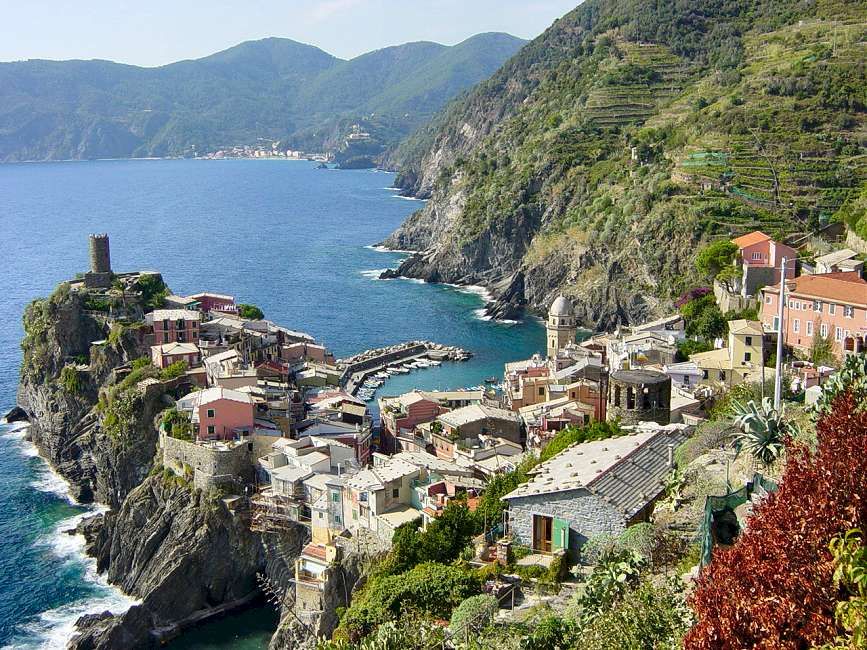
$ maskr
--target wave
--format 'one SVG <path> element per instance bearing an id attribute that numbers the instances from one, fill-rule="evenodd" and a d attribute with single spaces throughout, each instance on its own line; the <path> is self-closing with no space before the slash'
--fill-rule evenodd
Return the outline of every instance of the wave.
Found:
<path id="1" fill-rule="evenodd" d="M 418 251 L 409 250 L 403 249 L 394 249 L 383 246 L 378 244 L 376 245 L 370 245 L 364 246 L 364 248 L 378 252 L 387 253 L 396 253 L 409 254 L 411 255 L 417 253 Z"/>
<path id="2" fill-rule="evenodd" d="M 380 275 L 386 271 L 394 269 L 382 268 L 384 269 L 376 269 L 360 271 L 359 274 L 367 278 L 374 279 L 380 279 Z"/>
<path id="3" fill-rule="evenodd" d="M 403 200 L 412 201 L 425 202 L 428 200 L 415 197 L 414 197 L 399 195 L 395 195 L 394 198 L 397 198 Z"/>
<path id="4" fill-rule="evenodd" d="M 106 579 L 98 573 L 96 560 L 85 553 L 85 541 L 84 536 L 72 533 L 85 518 L 108 511 L 108 506 L 95 505 L 56 523 L 50 531 L 36 540 L 34 546 L 45 549 L 51 557 L 63 565 L 79 565 L 82 572 L 82 580 L 91 587 L 93 594 L 45 611 L 16 627 L 15 635 L 4 649 L 25 650 L 43 649 L 48 650 L 65 647 L 75 633 L 75 623 L 83 615 L 100 613 L 107 610 L 119 615 L 139 602 L 108 583 Z M 71 494 L 68 482 L 50 468 L 47 462 L 40 460 L 36 477 L 29 485 L 40 491 L 51 493 L 73 505 L 77 505 Z M 28 426 L 25 422 L 22 426 L 0 427 L 0 437 L 13 442 L 15 451 L 27 457 L 39 456 L 35 445 L 25 439 Z"/>
<path id="5" fill-rule="evenodd" d="M 75 623 L 81 616 L 109 611 L 116 614 L 122 613 L 136 602 L 120 593 L 107 592 L 101 595 L 90 598 L 80 599 L 41 613 L 36 619 L 18 627 L 18 635 L 3 650 L 54 650 L 65 647 L 68 641 L 74 636 L 76 630 Z"/>
<path id="6" fill-rule="evenodd" d="M 12 447 L 23 456 L 28 457 L 36 457 L 40 454 L 34 445 L 26 439 L 30 426 L 26 421 L 22 423 L 4 424 L 0 425 L 0 438 L 9 441 Z"/>

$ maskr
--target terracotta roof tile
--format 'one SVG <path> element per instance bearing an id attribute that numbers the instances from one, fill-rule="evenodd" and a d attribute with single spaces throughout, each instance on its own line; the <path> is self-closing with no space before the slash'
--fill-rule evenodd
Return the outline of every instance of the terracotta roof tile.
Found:
<path id="1" fill-rule="evenodd" d="M 771 237 L 759 231 L 754 231 L 754 232 L 746 234 L 732 240 L 732 242 L 741 249 L 755 244 L 761 242 L 772 239 Z"/>
<path id="2" fill-rule="evenodd" d="M 857 272 L 841 272 L 835 273 L 801 276 L 787 283 L 787 292 L 791 295 L 805 296 L 827 301 L 833 301 L 867 307 L 867 281 L 861 278 Z M 770 286 L 765 289 L 772 293 L 779 293 L 779 288 Z"/>

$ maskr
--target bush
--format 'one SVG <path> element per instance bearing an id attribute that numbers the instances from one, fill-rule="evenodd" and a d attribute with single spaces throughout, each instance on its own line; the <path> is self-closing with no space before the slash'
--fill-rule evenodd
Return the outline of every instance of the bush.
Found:
<path id="1" fill-rule="evenodd" d="M 60 382 L 66 392 L 73 395 L 81 392 L 82 388 L 82 384 L 80 374 L 74 366 L 67 365 L 62 368 L 60 375 Z"/>
<path id="2" fill-rule="evenodd" d="M 576 647 L 586 650 L 612 650 L 616 648 L 653 648 L 657 650 L 679 648 L 681 640 L 691 622 L 691 614 L 685 603 L 682 586 L 675 581 L 657 587 L 649 581 L 643 581 L 636 589 L 626 593 L 619 602 L 604 610 L 582 629 Z"/>
<path id="3" fill-rule="evenodd" d="M 449 625 L 452 634 L 463 639 L 465 634 L 470 634 L 487 626 L 496 614 L 499 608 L 497 599 L 489 594 L 479 594 L 465 599 L 452 613 Z"/>
<path id="4" fill-rule="evenodd" d="M 697 588 L 690 601 L 699 621 L 686 637 L 685 649 L 698 649 L 729 647 L 813 647 L 833 640 L 838 632 L 834 613 L 841 594 L 834 580 L 834 563 L 828 547 L 832 539 L 853 528 L 863 528 L 867 522 L 867 413 L 860 409 L 852 390 L 839 395 L 817 425 L 817 448 L 814 453 L 802 445 L 792 444 L 787 451 L 787 463 L 779 489 L 757 506 L 747 528 L 731 549 L 715 550 L 711 564 L 702 571 Z"/>
<path id="5" fill-rule="evenodd" d="M 675 362 L 683 362 L 689 360 L 690 355 L 713 350 L 713 345 L 709 342 L 690 339 L 683 339 L 677 343 L 677 350 L 675 358 Z"/>
<path id="6" fill-rule="evenodd" d="M 160 371 L 159 379 L 163 381 L 168 381 L 183 376 L 186 372 L 188 368 L 187 362 L 182 360 L 173 363 Z"/>
<path id="7" fill-rule="evenodd" d="M 264 314 L 260 308 L 255 305 L 249 304 L 239 304 L 238 307 L 240 317 L 246 320 L 260 320 L 264 319 Z"/>
<path id="8" fill-rule="evenodd" d="M 451 500 L 440 516 L 430 523 L 425 531 L 420 531 L 418 521 L 399 526 L 394 532 L 391 551 L 386 561 L 386 565 L 393 574 L 404 571 L 416 565 L 427 562 L 449 563 L 458 558 L 463 550 L 470 542 L 475 531 L 475 518 L 463 502 Z"/>
<path id="9" fill-rule="evenodd" d="M 711 243 L 699 251 L 696 257 L 695 263 L 696 269 L 710 280 L 715 279 L 720 272 L 725 268 L 733 266 L 733 262 L 738 251 L 738 246 L 728 240 L 721 239 Z"/>
<path id="10" fill-rule="evenodd" d="M 351 640 L 356 641 L 387 621 L 396 620 L 404 611 L 413 615 L 424 614 L 438 618 L 449 618 L 453 609 L 468 597 L 480 593 L 479 579 L 471 572 L 466 571 L 459 567 L 429 562 L 417 566 L 406 572 L 395 575 L 381 575 L 373 577 L 359 594 L 354 598 L 340 625 L 347 631 Z"/>

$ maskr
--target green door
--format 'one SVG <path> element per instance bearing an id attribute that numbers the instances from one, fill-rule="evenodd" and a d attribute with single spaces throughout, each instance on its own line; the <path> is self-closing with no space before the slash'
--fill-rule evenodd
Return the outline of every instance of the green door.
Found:
<path id="1" fill-rule="evenodd" d="M 552 542 L 552 551 L 564 550 L 568 550 L 569 546 L 569 525 L 566 521 L 556 518 L 553 519 Z"/>

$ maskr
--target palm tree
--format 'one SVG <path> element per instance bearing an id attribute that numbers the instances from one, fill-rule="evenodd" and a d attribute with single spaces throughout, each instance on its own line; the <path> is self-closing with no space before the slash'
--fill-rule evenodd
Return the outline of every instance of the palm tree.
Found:
<path id="1" fill-rule="evenodd" d="M 783 454 L 785 438 L 797 432 L 797 427 L 784 419 L 784 404 L 777 412 L 770 398 L 764 398 L 758 406 L 753 399 L 745 405 L 733 401 L 732 408 L 735 426 L 740 430 L 734 435 L 734 446 L 737 454 L 746 451 L 766 467 L 770 466 Z"/>

